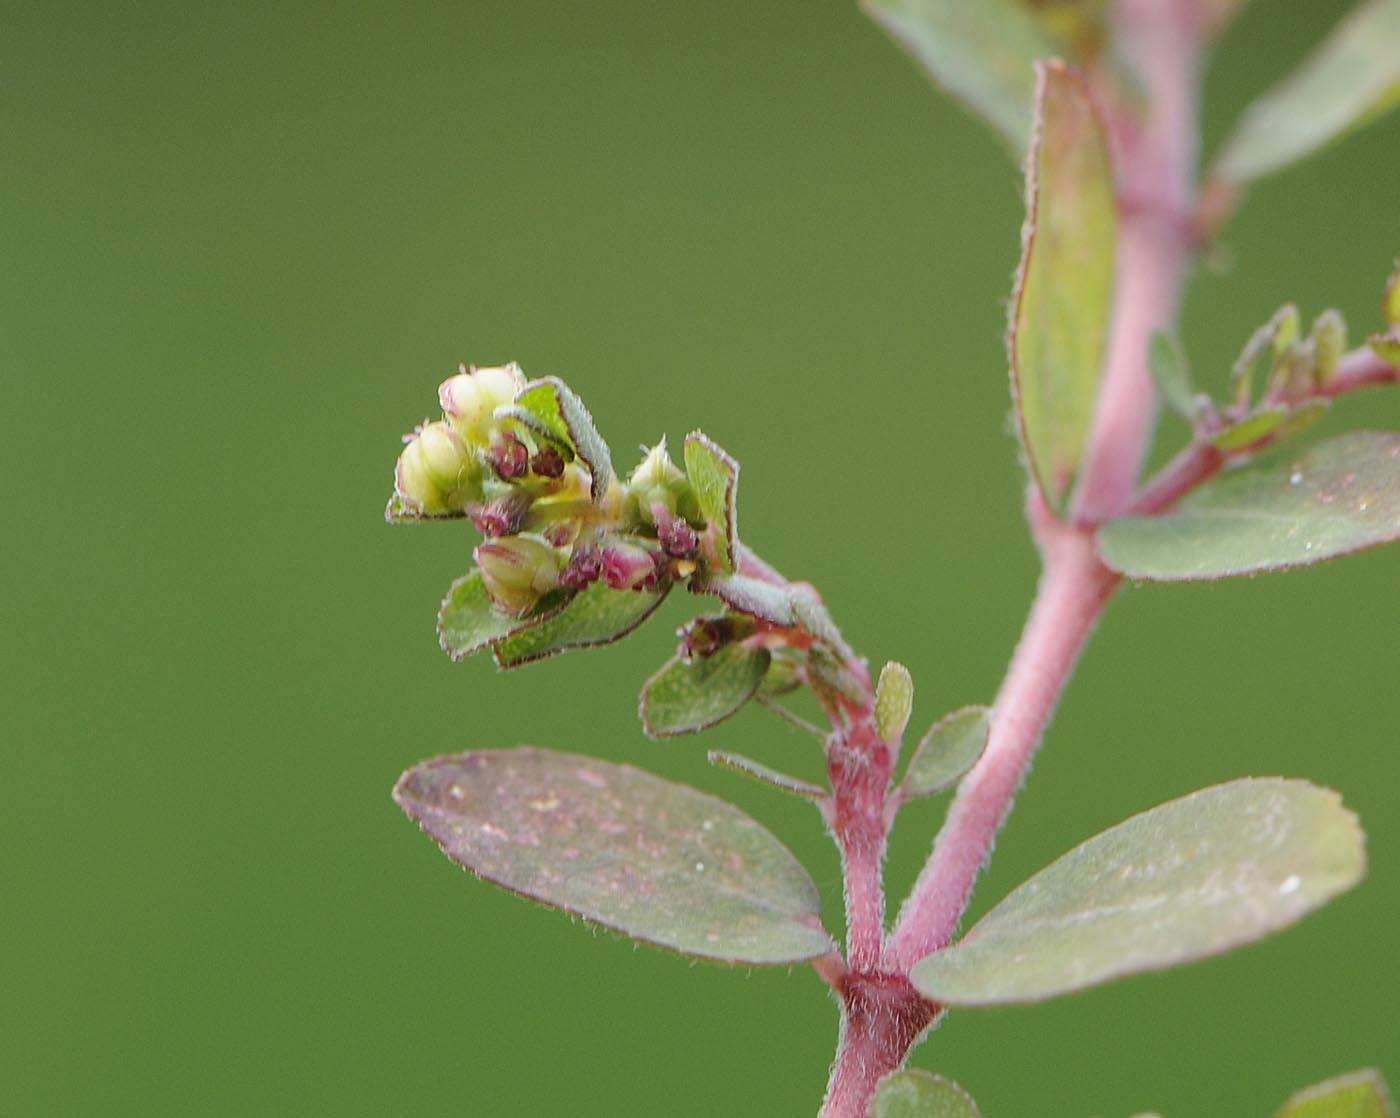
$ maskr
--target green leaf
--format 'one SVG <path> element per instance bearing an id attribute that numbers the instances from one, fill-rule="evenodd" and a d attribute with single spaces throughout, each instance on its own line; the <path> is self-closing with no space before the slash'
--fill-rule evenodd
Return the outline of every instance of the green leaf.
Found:
<path id="1" fill-rule="evenodd" d="M 892 661 L 885 664 L 878 679 L 874 703 L 874 721 L 877 733 L 882 741 L 889 742 L 901 738 L 911 715 L 914 687 L 911 675 L 904 665 Z"/>
<path id="2" fill-rule="evenodd" d="M 633 768 L 579 755 L 523 747 L 434 758 L 406 772 L 394 789 L 395 800 L 452 859 L 480 877 L 511 891 L 640 940 L 695 957 L 740 964 L 789 964 L 817 957 L 832 947 L 819 922 L 819 895 L 805 869 L 770 832 L 725 801 Z"/>
<path id="3" fill-rule="evenodd" d="M 1186 497 L 1175 510 L 1153 517 L 1127 517 L 1107 523 L 1098 532 L 1098 553 L 1110 567 L 1138 581 L 1211 580 L 1308 565 L 1400 538 L 1400 434 L 1385 432 L 1353 432 L 1319 443 L 1303 452 L 1221 475 Z"/>
<path id="4" fill-rule="evenodd" d="M 978 923 L 959 944 L 926 957 L 911 970 L 912 983 L 929 998 L 945 1004 L 972 1005 L 1036 1001 L 1089 987 L 1124 975 L 1165 968 L 1214 955 L 1284 928 L 1355 884 L 1364 873 L 1364 839 L 1356 819 L 1335 793 L 1302 781 L 1270 778 L 1240 780 L 1200 791 L 1140 814 L 1085 842 L 1017 888 Z"/>
<path id="5" fill-rule="evenodd" d="M 772 659 L 768 650 L 737 643 L 724 646 L 708 656 L 695 656 L 688 660 L 675 655 L 647 681 L 642 690 L 640 712 L 645 732 L 652 737 L 659 738 L 695 732 L 716 724 L 736 712 L 755 694 Z"/>
<path id="6" fill-rule="evenodd" d="M 919 743 L 907 767 L 899 791 L 901 797 L 907 799 L 932 795 L 947 789 L 959 781 L 981 756 L 988 739 L 990 710 L 983 706 L 968 706 L 947 715 L 932 726 Z"/>
<path id="7" fill-rule="evenodd" d="M 564 609 L 557 611 L 542 622 L 495 641 L 493 651 L 497 664 L 503 668 L 512 668 L 569 650 L 611 643 L 625 636 L 638 626 L 655 610 L 670 589 L 669 585 L 653 590 L 614 590 L 598 580 L 573 597 Z"/>
<path id="8" fill-rule="evenodd" d="M 739 465 L 731 456 L 701 432 L 694 431 L 687 435 L 684 444 L 684 458 L 687 475 L 702 513 L 714 529 L 714 541 L 719 564 L 725 572 L 732 573 L 737 569 L 739 554 L 736 501 Z"/>
<path id="9" fill-rule="evenodd" d="M 1290 415 L 1289 408 L 1281 406 L 1275 406 L 1260 409 L 1216 433 L 1211 440 L 1218 449 L 1229 451 L 1242 449 L 1275 432 Z"/>
<path id="10" fill-rule="evenodd" d="M 1013 296 L 1009 343 L 1013 390 L 1021 436 L 1030 468 L 1050 507 L 1059 510 L 1080 463 L 1093 415 L 1111 309 L 1116 233 L 1116 206 L 1112 173 L 1103 131 L 1083 77 L 1059 62 L 1038 65 L 1037 125 L 1027 166 L 1027 215 L 1023 233 L 1023 252 Z"/>
<path id="11" fill-rule="evenodd" d="M 1194 421 L 1196 411 L 1195 392 L 1188 360 L 1180 341 L 1174 334 L 1158 331 L 1153 334 L 1149 344 L 1148 365 L 1155 384 L 1165 404 L 1174 412 L 1189 422 Z"/>
<path id="12" fill-rule="evenodd" d="M 733 610 L 782 627 L 789 627 L 795 624 L 795 617 L 787 588 L 747 576 L 735 574 L 708 573 L 704 578 L 692 579 L 690 585 L 692 592 L 716 596 Z"/>
<path id="13" fill-rule="evenodd" d="M 1216 160 L 1214 177 L 1242 185 L 1295 162 L 1381 115 L 1400 101 L 1400 3 L 1395 0 L 1364 0 L 1356 5 L 1290 76 L 1261 97 L 1244 114 Z"/>
<path id="14" fill-rule="evenodd" d="M 480 573 L 474 570 L 453 583 L 439 610 L 437 628 L 441 646 L 453 660 L 460 660 L 494 642 L 539 625 L 558 614 L 570 599 L 568 592 L 555 592 L 545 596 L 532 613 L 523 618 L 508 614 L 496 608 L 488 594 Z"/>
<path id="15" fill-rule="evenodd" d="M 906 1069 L 887 1076 L 879 1082 L 873 1106 L 873 1118 L 980 1118 L 980 1111 L 972 1098 L 959 1086 L 951 1081 L 919 1069 Z"/>
<path id="16" fill-rule="evenodd" d="M 1383 301 L 1383 313 L 1387 322 L 1393 325 L 1400 325 L 1400 265 L 1398 265 L 1388 281 Z"/>
<path id="17" fill-rule="evenodd" d="M 529 383 L 516 397 L 513 403 L 498 412 L 520 421 L 553 441 L 561 442 L 587 464 L 591 478 L 591 493 L 595 501 L 602 501 L 613 475 L 609 448 L 597 430 L 590 413 L 576 394 L 562 381 L 554 377 L 547 377 Z"/>
<path id="18" fill-rule="evenodd" d="M 1362 1069 L 1303 1089 L 1291 1096 L 1276 1113 L 1275 1118 L 1396 1118 L 1396 1107 L 1383 1078 L 1376 1069 Z"/>
<path id="19" fill-rule="evenodd" d="M 1031 14 L 1016 0 L 862 0 L 863 10 L 919 62 L 938 85 L 961 100 L 1003 136 L 1018 155 L 1025 150 L 1030 137 L 1035 61 L 1061 53 L 1058 43 L 1044 34 Z"/>
<path id="20" fill-rule="evenodd" d="M 751 759 L 738 754 L 721 751 L 710 751 L 706 756 L 711 765 L 738 773 L 766 786 L 807 799 L 821 799 L 827 796 L 826 790 L 817 785 L 789 776 Z"/>

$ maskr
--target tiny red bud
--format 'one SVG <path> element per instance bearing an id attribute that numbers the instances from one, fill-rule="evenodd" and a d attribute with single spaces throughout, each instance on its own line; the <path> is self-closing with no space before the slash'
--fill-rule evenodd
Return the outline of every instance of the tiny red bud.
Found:
<path id="1" fill-rule="evenodd" d="M 523 476 L 529 471 L 529 450 L 512 432 L 504 431 L 492 443 L 490 450 L 490 458 L 493 469 L 501 479 L 508 480 Z"/>

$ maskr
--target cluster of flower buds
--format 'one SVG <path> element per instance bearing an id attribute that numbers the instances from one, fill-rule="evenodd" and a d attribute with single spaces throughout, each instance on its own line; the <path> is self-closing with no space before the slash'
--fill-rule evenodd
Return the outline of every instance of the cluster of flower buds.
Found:
<path id="1" fill-rule="evenodd" d="M 572 446 L 555 440 L 521 414 L 516 401 L 531 384 L 517 365 L 463 368 L 439 387 L 443 419 L 422 424 L 407 438 L 396 469 L 391 519 L 469 518 L 485 539 L 474 554 L 485 588 L 498 609 L 516 616 L 528 615 L 552 590 L 579 591 L 598 581 L 615 590 L 654 590 L 689 577 L 700 567 L 701 541 L 708 526 L 686 474 L 672 461 L 663 442 L 650 450 L 625 483 L 611 479 L 605 492 L 595 493 L 588 465 Z"/>

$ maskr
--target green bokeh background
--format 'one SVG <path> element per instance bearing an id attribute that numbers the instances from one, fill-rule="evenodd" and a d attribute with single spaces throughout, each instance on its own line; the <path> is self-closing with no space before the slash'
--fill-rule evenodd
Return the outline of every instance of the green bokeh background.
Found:
<path id="1" fill-rule="evenodd" d="M 1036 564 L 1023 532 L 1000 333 L 1021 212 L 1012 162 L 847 3 L 738 3 L 67 4 L 7 2 L 0 18 L 0 266 L 3 489 L 0 817 L 0 1108 L 11 1114 L 813 1114 L 835 1038 L 835 1009 L 812 974 L 700 967 L 584 928 L 467 879 L 400 815 L 387 794 L 400 769 L 433 752 L 527 741 L 601 754 L 730 795 L 781 834 L 811 867 L 839 929 L 837 862 L 811 812 L 704 766 L 705 741 L 646 742 L 633 715 L 638 682 L 666 655 L 683 602 L 624 645 L 509 674 L 442 656 L 431 627 L 440 593 L 469 562 L 470 532 L 454 526 L 392 530 L 380 518 L 400 433 L 435 407 L 434 386 L 463 359 L 563 374 L 585 394 L 622 463 L 636 444 L 702 426 L 742 459 L 745 537 L 782 568 L 818 584 L 858 648 L 908 663 L 919 685 L 916 722 L 993 694 L 1032 590 Z M 1264 1115 L 1295 1086 L 1369 1062 L 1400 1078 L 1394 1004 L 1400 986 L 1400 825 L 1396 821 L 1400 549 L 1381 550 L 1311 571 L 1213 587 L 1129 590 L 1115 604 L 1086 656 L 976 899 L 977 911 L 1086 835 L 1165 798 L 1242 774 L 1309 775 L 1342 791 L 1371 827 L 1371 876 L 1363 888 L 1280 938 L 1224 959 L 1035 1007 L 953 1014 L 914 1058 L 965 1083 L 990 1115 Z M 1392 118 L 1259 189 L 1228 232 L 1232 270 L 1196 278 L 1184 330 L 1199 371 L 1216 386 L 1246 333 L 1286 298 L 1375 327 L 1380 283 L 1400 247 L 1400 120 Z M 1335 19 L 1343 4 L 1258 0 L 1225 41 L 1209 77 L 1208 141 Z M 754 711 L 714 732 L 710 741 L 815 777 L 820 759 L 808 740 Z M 889 876 L 900 895 L 918 868 L 942 805 L 910 808 L 895 837 Z M 1375 393 L 1344 402 L 1328 426 L 1400 426 L 1400 397 Z"/>

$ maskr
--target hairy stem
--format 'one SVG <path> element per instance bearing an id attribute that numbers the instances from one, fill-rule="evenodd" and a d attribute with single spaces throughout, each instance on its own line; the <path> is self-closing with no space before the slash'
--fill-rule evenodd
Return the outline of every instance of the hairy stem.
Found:
<path id="1" fill-rule="evenodd" d="M 1086 640 L 1119 579 L 1097 559 L 1090 531 L 1049 521 L 1042 524 L 1046 567 L 1023 634 L 993 708 L 987 749 L 961 785 L 933 851 L 899 917 L 885 956 L 891 968 L 905 972 L 923 957 L 948 944 L 961 917 L 977 877 Z"/>
<path id="2" fill-rule="evenodd" d="M 842 1014 L 837 1055 L 819 1118 L 866 1118 L 874 1091 L 881 1078 L 902 1066 L 907 1054 L 940 1013 L 939 1007 L 922 998 L 906 979 L 896 975 L 850 975 L 838 989 L 842 999 Z"/>

